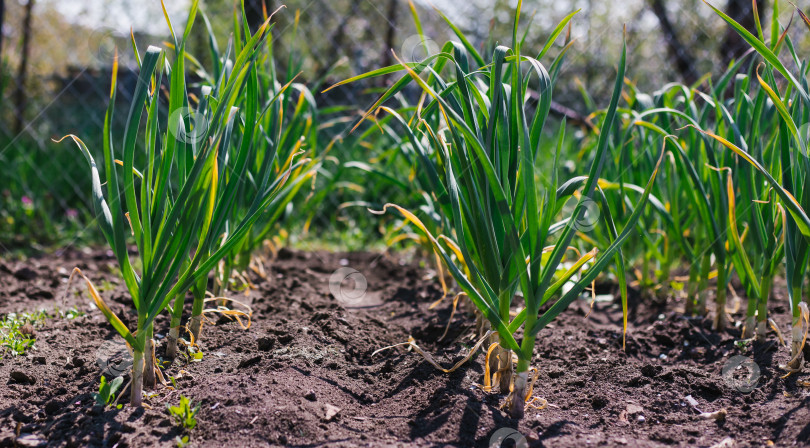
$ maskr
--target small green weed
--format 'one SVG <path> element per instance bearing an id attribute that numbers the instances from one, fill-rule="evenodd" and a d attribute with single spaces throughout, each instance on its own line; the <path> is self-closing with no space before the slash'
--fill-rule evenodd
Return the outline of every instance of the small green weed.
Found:
<path id="1" fill-rule="evenodd" d="M 185 429 L 190 430 L 197 426 L 197 422 L 195 417 L 200 408 L 200 403 L 192 409 L 192 402 L 186 397 L 181 395 L 179 404 L 176 406 L 166 405 L 169 413 L 175 420 L 178 426 L 180 426 Z"/>
<path id="2" fill-rule="evenodd" d="M 120 388 L 123 382 L 123 376 L 116 377 L 111 382 L 107 382 L 105 376 L 101 376 L 100 384 L 98 393 L 94 393 L 93 395 L 97 403 L 104 406 L 110 405 L 114 401 L 116 393 Z M 120 403 L 116 408 L 121 409 L 122 405 Z"/>
<path id="3" fill-rule="evenodd" d="M 54 314 L 48 317 L 54 318 L 58 318 L 72 320 L 86 315 L 86 312 L 80 310 L 74 306 L 67 310 L 62 310 L 57 307 L 54 310 Z"/>
<path id="4" fill-rule="evenodd" d="M 34 346 L 36 340 L 35 335 L 35 329 L 42 326 L 46 319 L 55 319 L 59 318 L 70 319 L 74 319 L 85 315 L 86 313 L 74 307 L 64 311 L 57 308 L 50 314 L 44 310 L 33 312 L 9 313 L 0 319 L 0 360 L 5 354 L 9 353 L 13 356 L 23 355 Z"/>
<path id="5" fill-rule="evenodd" d="M 0 360 L 5 353 L 9 353 L 13 356 L 24 354 L 29 349 L 33 347 L 35 342 L 35 335 L 34 328 L 42 324 L 48 316 L 43 310 L 35 313 L 9 313 L 0 320 L 0 353 Z"/>

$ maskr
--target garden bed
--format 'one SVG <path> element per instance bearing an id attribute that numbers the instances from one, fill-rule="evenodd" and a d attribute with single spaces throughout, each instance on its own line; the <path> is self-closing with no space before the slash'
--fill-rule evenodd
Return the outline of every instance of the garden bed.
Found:
<path id="1" fill-rule="evenodd" d="M 528 410 L 523 421 L 510 420 L 498 407 L 502 397 L 486 394 L 475 385 L 482 382 L 484 357 L 480 354 L 452 374 L 442 374 L 416 354 L 397 347 L 372 356 L 374 350 L 413 338 L 447 367 L 462 359 L 472 345 L 472 319 L 457 312 L 446 338 L 437 343 L 450 316 L 450 299 L 430 311 L 427 307 L 442 295 L 440 287 L 417 264 L 400 262 L 397 255 L 282 251 L 278 258 L 266 266 L 267 280 L 251 273 L 256 288 L 246 297 L 239 291 L 233 297 L 251 303 L 254 318 L 248 331 L 222 318 L 203 329 L 201 362 L 176 361 L 164 373 L 176 377 L 177 391 L 159 387 L 145 409 L 103 409 L 94 405 L 105 348 L 121 340 L 98 310 L 92 309 L 83 284 L 77 282 L 63 301 L 66 278 L 74 266 L 81 266 L 125 323 L 134 319 L 122 304 L 130 300 L 117 275 L 113 275 L 114 258 L 105 252 L 76 251 L 24 262 L 0 261 L 0 314 L 45 309 L 52 315 L 36 328 L 36 347 L 21 356 L 0 359 L 0 380 L 6 385 L 0 393 L 0 446 L 175 446 L 179 431 L 166 410 L 166 403 L 177 404 L 181 394 L 200 404 L 197 427 L 188 432 L 191 446 L 490 446 L 491 436 L 500 428 L 516 428 L 532 446 L 561 447 L 606 446 L 650 447 L 665 446 L 715 446 L 729 436 L 737 446 L 810 446 L 810 390 L 800 384 L 807 374 L 782 379 L 778 364 L 788 361 L 788 351 L 774 344 L 738 346 L 739 329 L 722 335 L 710 331 L 710 322 L 684 319 L 676 301 L 632 300 L 626 351 L 621 348 L 621 308 L 612 302 L 598 301 L 588 316 L 589 302 L 579 300 L 539 335 L 533 364 L 541 371 L 534 395 L 548 399 L 545 410 Z M 341 265 L 359 270 L 368 282 L 363 299 L 348 304 L 330 295 L 329 278 Z M 753 357 L 761 373 L 756 389 L 747 394 L 722 376 L 723 366 L 736 354 Z M 778 295 L 770 302 L 780 327 L 787 328 L 786 298 Z M 701 412 L 728 411 L 725 420 L 703 419 L 685 397 L 692 396 Z M 76 318 L 56 317 L 56 311 L 76 308 L 86 312 Z M 164 337 L 169 322 L 165 315 L 158 318 L 155 331 Z M 164 338 L 158 338 L 158 357 L 163 353 Z"/>

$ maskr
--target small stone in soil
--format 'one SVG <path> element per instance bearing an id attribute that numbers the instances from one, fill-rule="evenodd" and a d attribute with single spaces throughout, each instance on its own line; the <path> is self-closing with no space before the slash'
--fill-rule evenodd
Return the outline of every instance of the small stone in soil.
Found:
<path id="1" fill-rule="evenodd" d="M 35 384 L 36 380 L 34 376 L 18 370 L 15 370 L 10 373 L 10 377 L 14 382 L 24 384 Z"/>
<path id="2" fill-rule="evenodd" d="M 316 401 L 317 399 L 316 395 L 313 389 L 307 392 L 307 394 L 303 397 L 310 401 Z"/>
<path id="3" fill-rule="evenodd" d="M 268 351 L 272 350 L 275 344 L 275 339 L 270 337 L 263 337 L 258 339 L 258 349 L 262 351 Z"/>
<path id="4" fill-rule="evenodd" d="M 30 268 L 26 267 L 22 267 L 14 272 L 14 276 L 19 280 L 28 281 L 35 279 L 38 275 L 35 271 Z"/>
<path id="5" fill-rule="evenodd" d="M 644 412 L 643 408 L 640 406 L 632 403 L 627 405 L 626 410 L 626 411 L 628 415 L 640 414 Z"/>
<path id="6" fill-rule="evenodd" d="M 58 401 L 54 400 L 53 400 L 46 403 L 45 408 L 45 412 L 50 415 L 54 415 L 55 414 L 59 411 L 62 406 Z"/>
<path id="7" fill-rule="evenodd" d="M 261 361 L 261 356 L 256 356 L 248 359 L 242 360 L 238 366 L 241 369 L 253 366 L 260 363 Z"/>
<path id="8" fill-rule="evenodd" d="M 331 421 L 341 410 L 341 409 L 328 403 L 324 405 L 324 421 Z"/>
<path id="9" fill-rule="evenodd" d="M 278 252 L 276 257 L 280 260 L 288 260 L 292 258 L 294 254 L 293 253 L 290 249 L 286 248 L 281 248 Z"/>
<path id="10" fill-rule="evenodd" d="M 706 351 L 704 347 L 696 347 L 689 350 L 689 356 L 695 359 L 696 359 L 700 358 L 704 356 Z"/>
<path id="11" fill-rule="evenodd" d="M 54 296 L 52 292 L 48 290 L 39 288 L 35 288 L 28 291 L 27 294 L 30 298 L 35 299 L 39 299 L 48 300 L 53 298 Z"/>
<path id="12" fill-rule="evenodd" d="M 642 375 L 646 376 L 651 378 L 656 376 L 658 372 L 656 368 L 657 367 L 650 364 L 649 364 L 642 366 L 641 371 Z"/>
<path id="13" fill-rule="evenodd" d="M 36 332 L 33 326 L 29 323 L 27 323 L 20 328 L 19 332 L 24 335 L 26 335 L 30 337 L 36 337 Z"/>

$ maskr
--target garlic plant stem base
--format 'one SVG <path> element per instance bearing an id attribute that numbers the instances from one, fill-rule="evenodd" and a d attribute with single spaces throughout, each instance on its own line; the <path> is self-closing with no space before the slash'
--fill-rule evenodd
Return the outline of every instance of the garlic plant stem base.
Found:
<path id="1" fill-rule="evenodd" d="M 798 325 L 794 325 L 792 329 L 791 354 L 791 359 L 793 361 L 788 364 L 789 369 L 797 370 L 801 368 L 802 364 L 802 357 L 799 353 L 801 349 L 802 345 L 803 335 L 802 329 L 801 320 L 799 320 Z"/>
<path id="2" fill-rule="evenodd" d="M 706 316 L 707 312 L 707 296 L 708 294 L 705 288 L 698 293 L 698 297 L 693 309 L 693 314 L 700 316 Z"/>
<path id="3" fill-rule="evenodd" d="M 155 343 L 153 338 L 147 341 L 143 359 L 144 363 L 143 370 L 143 386 L 147 389 L 151 389 L 155 387 L 156 383 L 155 368 Z"/>
<path id="4" fill-rule="evenodd" d="M 687 296 L 685 303 L 684 314 L 686 316 L 692 316 L 694 313 L 695 308 L 693 299 L 691 296 Z"/>
<path id="5" fill-rule="evenodd" d="M 497 349 L 498 355 L 498 361 L 499 383 L 500 393 L 505 394 L 509 393 L 512 382 L 513 375 L 512 356 L 511 350 L 499 346 Z"/>
<path id="6" fill-rule="evenodd" d="M 754 331 L 757 327 L 756 320 L 756 316 L 748 316 L 745 320 L 741 337 L 743 339 L 749 339 L 754 337 L 756 332 Z"/>
<path id="7" fill-rule="evenodd" d="M 509 415 L 515 419 L 521 419 L 524 417 L 525 399 L 528 380 L 528 374 L 527 370 L 522 372 L 519 372 L 513 376 L 514 380 L 513 390 L 509 396 L 509 401 L 507 404 Z"/>
<path id="8" fill-rule="evenodd" d="M 499 365 L 498 356 L 497 356 L 500 352 L 500 347 L 497 347 L 489 358 L 489 367 L 491 374 L 493 374 L 498 371 Z M 495 333 L 491 335 L 486 343 L 486 347 L 489 348 L 492 344 L 500 342 L 499 341 L 498 335 Z M 488 330 L 490 326 L 488 321 L 484 321 L 487 323 L 483 326 Z"/>
<path id="9" fill-rule="evenodd" d="M 756 337 L 758 342 L 763 342 L 766 340 L 767 330 L 767 322 L 765 321 L 758 321 L 757 324 Z"/>
<path id="10" fill-rule="evenodd" d="M 696 273 L 690 271 L 690 276 L 687 288 L 687 291 L 684 308 L 684 314 L 687 316 L 693 316 L 696 311 L 696 306 L 698 299 L 698 285 L 696 277 Z"/>
<path id="11" fill-rule="evenodd" d="M 716 301 L 716 311 L 713 326 L 714 331 L 724 331 L 728 326 L 728 318 L 726 310 L 726 295 L 724 290 L 719 289 L 717 294 Z"/>
<path id="12" fill-rule="evenodd" d="M 190 319 L 189 326 L 189 331 L 192 335 L 192 339 L 195 343 L 198 342 L 201 334 L 202 322 L 202 315 L 195 315 Z"/>
<path id="13" fill-rule="evenodd" d="M 713 324 L 713 329 L 716 331 L 723 331 L 727 328 L 728 324 L 728 319 L 725 310 L 718 310 L 715 316 Z"/>
<path id="14" fill-rule="evenodd" d="M 480 338 L 484 336 L 491 328 L 491 324 L 484 318 L 482 313 L 478 312 L 475 313 L 476 319 L 476 326 L 475 326 L 477 333 L 476 338 Z"/>
<path id="15" fill-rule="evenodd" d="M 179 337 L 179 325 L 172 323 L 172 327 L 169 332 L 167 339 L 166 357 L 171 359 L 175 358 L 177 354 L 177 341 Z"/>
<path id="16" fill-rule="evenodd" d="M 130 405 L 134 407 L 139 407 L 142 405 L 143 385 L 143 378 L 144 356 L 143 352 L 134 351 L 133 355 L 132 378 L 131 390 Z"/>

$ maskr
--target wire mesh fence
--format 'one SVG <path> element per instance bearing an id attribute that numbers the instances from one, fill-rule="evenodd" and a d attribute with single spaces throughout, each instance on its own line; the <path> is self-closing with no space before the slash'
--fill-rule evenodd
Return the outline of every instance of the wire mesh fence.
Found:
<path id="1" fill-rule="evenodd" d="M 118 102 L 128 104 L 138 69 L 130 46 L 163 45 L 169 35 L 160 1 L 0 0 L 0 102 L 0 243 L 5 248 L 36 243 L 51 244 L 63 236 L 85 238 L 87 225 L 92 219 L 87 201 L 90 185 L 82 157 L 70 146 L 52 141 L 68 133 L 80 135 L 91 148 L 100 144 L 111 75 L 111 64 L 117 47 L 120 58 Z M 527 49 L 539 50 L 557 22 L 573 10 L 581 10 L 568 33 L 574 42 L 563 67 L 553 111 L 579 119 L 603 105 L 614 73 L 625 23 L 631 53 L 629 79 L 640 91 L 651 92 L 669 81 L 698 82 L 705 73 L 717 74 L 746 48 L 700 0 L 632 0 L 625 2 L 526 0 L 524 4 Z M 274 51 L 281 70 L 300 68 L 299 81 L 322 86 L 377 67 L 395 63 L 395 57 L 418 61 L 426 51 L 437 51 L 454 33 L 427 0 L 383 0 L 293 0 L 274 17 Z M 481 49 L 491 48 L 500 39 L 511 39 L 510 25 L 516 1 L 486 0 L 442 0 L 433 3 Z M 331 126 L 324 130 L 330 137 L 346 133 L 355 119 L 352 113 L 369 106 L 380 88 L 394 81 L 396 75 L 322 94 L 323 87 L 314 90 Z M 231 0 L 206 0 L 201 3 L 213 31 L 227 41 L 235 6 Z M 748 0 L 726 0 L 725 9 L 748 28 L 755 28 L 753 3 Z M 245 0 L 246 21 L 260 24 L 263 10 L 274 11 L 282 4 L 273 0 Z M 197 27 L 191 51 L 203 67 L 210 63 L 205 27 Z M 166 2 L 168 15 L 179 30 L 184 24 L 186 1 Z M 341 199 L 330 196 L 313 226 L 328 224 Z M 429 41 L 424 43 L 415 29 L 411 10 L 417 11 Z M 770 21 L 770 8 L 763 0 L 756 1 L 762 23 Z M 791 11 L 786 8 L 779 22 L 787 25 Z M 797 44 L 807 46 L 798 34 Z"/>

